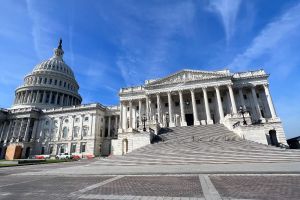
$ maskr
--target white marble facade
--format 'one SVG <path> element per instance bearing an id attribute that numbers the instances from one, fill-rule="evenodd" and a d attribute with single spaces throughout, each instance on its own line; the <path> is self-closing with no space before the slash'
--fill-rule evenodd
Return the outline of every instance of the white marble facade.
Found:
<path id="1" fill-rule="evenodd" d="M 232 73 L 227 70 L 216 71 L 182 70 L 166 77 L 155 80 L 147 80 L 144 85 L 135 87 L 122 88 L 119 93 L 120 99 L 120 106 L 104 106 L 98 103 L 81 105 L 82 98 L 78 92 L 79 86 L 76 81 L 72 70 L 63 60 L 63 51 L 61 43 L 54 51 L 53 57 L 37 65 L 32 72 L 24 78 L 24 84 L 16 89 L 16 96 L 12 108 L 0 110 L 0 158 L 4 157 L 7 146 L 11 144 L 17 143 L 23 146 L 22 158 L 26 158 L 38 154 L 47 154 L 54 155 L 61 153 L 98 156 L 111 154 L 122 155 L 142 146 L 149 144 L 152 137 L 161 127 L 192 126 L 222 123 L 230 129 L 244 138 L 265 144 L 274 144 L 274 133 L 278 143 L 287 144 L 282 124 L 276 113 L 271 96 L 268 83 L 268 75 L 262 70 L 238 73 Z M 247 111 L 246 115 L 247 125 L 236 126 L 242 119 L 240 112 L 240 106 Z M 145 123 L 146 132 L 142 131 Z"/>
<path id="2" fill-rule="evenodd" d="M 286 140 L 281 121 L 276 113 L 270 93 L 268 79 L 269 75 L 262 70 L 238 73 L 232 73 L 228 70 L 216 71 L 182 70 L 178 72 L 157 80 L 149 80 L 145 81 L 145 85 L 135 87 L 123 88 L 120 91 L 120 107 L 119 142 L 113 142 L 117 145 L 112 149 L 123 149 L 115 152 L 115 154 L 124 154 L 124 140 L 130 140 L 129 144 L 133 146 L 137 146 L 131 133 L 136 132 L 142 132 L 143 126 L 143 119 L 146 119 L 146 126 L 148 131 L 154 127 L 164 127 L 187 126 L 203 125 L 221 123 L 241 136 L 248 139 L 265 144 L 270 144 L 270 132 L 276 132 L 276 139 L 278 143 L 286 144 Z M 241 124 L 238 128 L 234 129 L 233 124 L 242 121 L 241 108 L 247 111 L 245 114 L 248 121 L 247 126 Z M 263 136 L 255 136 L 255 131 L 259 134 L 263 132 Z M 136 133 L 135 137 L 140 137 Z M 254 129 L 254 137 L 252 133 Z"/>

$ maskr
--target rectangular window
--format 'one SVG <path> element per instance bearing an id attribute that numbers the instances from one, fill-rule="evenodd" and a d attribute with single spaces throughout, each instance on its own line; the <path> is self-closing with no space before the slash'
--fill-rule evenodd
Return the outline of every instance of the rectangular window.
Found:
<path id="1" fill-rule="evenodd" d="M 175 102 L 175 107 L 178 107 L 179 106 L 179 102 Z"/>
<path id="2" fill-rule="evenodd" d="M 259 98 L 259 94 L 257 92 L 256 94 L 257 98 Z"/>
<path id="3" fill-rule="evenodd" d="M 139 110 L 139 106 L 136 106 L 136 110 L 138 111 Z"/>
<path id="4" fill-rule="evenodd" d="M 71 146 L 71 153 L 75 153 L 76 151 L 76 143 L 72 143 Z"/>
<path id="5" fill-rule="evenodd" d="M 62 86 L 62 81 L 59 81 L 59 86 Z"/>
<path id="6" fill-rule="evenodd" d="M 44 84 L 48 83 L 47 82 L 47 78 L 44 79 Z"/>
<path id="7" fill-rule="evenodd" d="M 196 104 L 201 104 L 201 101 L 200 100 L 196 100 Z"/>
<path id="8" fill-rule="evenodd" d="M 212 103 L 212 99 L 210 97 L 208 100 L 209 103 Z"/>
<path id="9" fill-rule="evenodd" d="M 52 84 L 52 79 L 50 79 L 49 82 L 49 84 Z"/>
<path id="10" fill-rule="evenodd" d="M 54 83 L 54 85 L 57 85 L 57 80 L 55 80 Z"/>
<path id="11" fill-rule="evenodd" d="M 223 102 L 223 97 L 221 97 L 221 102 Z"/>
<path id="12" fill-rule="evenodd" d="M 81 153 L 87 152 L 86 151 L 86 143 L 81 143 L 80 152 Z"/>
<path id="13" fill-rule="evenodd" d="M 247 98 L 247 95 L 245 94 L 244 93 L 243 97 L 246 101 Z"/>
<path id="14" fill-rule="evenodd" d="M 155 106 L 156 110 L 158 106 L 157 105 L 156 103 Z"/>
<path id="15" fill-rule="evenodd" d="M 168 107 L 168 103 L 165 103 L 165 107 Z"/>

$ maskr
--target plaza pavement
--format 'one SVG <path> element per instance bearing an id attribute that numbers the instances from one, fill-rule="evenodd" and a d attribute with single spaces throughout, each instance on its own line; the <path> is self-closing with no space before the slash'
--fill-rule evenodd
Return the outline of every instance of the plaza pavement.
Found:
<path id="1" fill-rule="evenodd" d="M 128 199 L 139 199 L 143 200 L 160 199 L 177 199 L 188 200 L 192 199 L 203 200 L 228 200 L 273 199 L 285 199 L 294 200 L 299 199 L 300 193 L 300 163 L 295 163 L 233 164 L 197 165 L 185 165 L 175 166 L 169 165 L 151 166 L 102 166 L 99 159 L 93 160 L 85 160 L 69 163 L 50 164 L 18 167 L 0 168 L 0 199 L 11 200 L 27 199 L 32 200 L 43 199 L 43 200 L 76 199 L 113 199 L 117 200 Z"/>

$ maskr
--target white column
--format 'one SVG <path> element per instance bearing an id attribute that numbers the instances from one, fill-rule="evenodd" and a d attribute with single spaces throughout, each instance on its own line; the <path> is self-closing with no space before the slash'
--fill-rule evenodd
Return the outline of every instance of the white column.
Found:
<path id="1" fill-rule="evenodd" d="M 123 117 L 123 130 L 127 131 L 128 127 L 128 123 L 127 110 L 128 109 L 127 106 L 128 108 L 127 104 L 124 104 L 123 109 L 124 112 Z"/>
<path id="2" fill-rule="evenodd" d="M 58 97 L 59 93 L 57 92 L 55 97 L 55 101 L 54 104 L 56 105 L 60 104 L 56 101 L 58 101 Z"/>
<path id="3" fill-rule="evenodd" d="M 158 119 L 158 123 L 161 125 L 162 124 L 161 117 L 161 110 L 160 97 L 159 93 L 156 94 L 157 100 L 157 114 L 158 118 L 156 119 Z"/>
<path id="4" fill-rule="evenodd" d="M 169 92 L 167 93 L 168 97 L 168 101 L 169 113 L 169 126 L 171 127 L 175 127 L 175 125 L 173 115 L 173 104 L 171 96 L 171 92 Z"/>
<path id="5" fill-rule="evenodd" d="M 3 125 L 1 130 L 0 141 L 1 142 L 4 135 L 5 129 L 7 124 L 6 120 Z"/>
<path id="6" fill-rule="evenodd" d="M 39 103 L 40 95 L 40 91 L 38 89 L 35 101 L 35 103 Z"/>
<path id="7" fill-rule="evenodd" d="M 254 100 L 255 108 L 259 119 L 263 119 L 262 116 L 260 108 L 257 97 L 256 93 L 255 86 L 252 86 L 251 88 L 253 100 Z"/>
<path id="8" fill-rule="evenodd" d="M 269 85 L 268 84 L 264 84 L 263 86 L 265 91 L 266 99 L 267 97 L 268 106 L 269 106 L 272 118 L 273 119 L 277 118 L 276 112 L 274 107 L 273 103 L 269 89 Z"/>
<path id="9" fill-rule="evenodd" d="M 123 107 L 124 107 L 122 102 L 120 102 L 120 109 L 119 122 L 118 133 L 122 133 L 122 127 L 124 126 L 122 126 L 124 118 L 123 117 Z"/>
<path id="10" fill-rule="evenodd" d="M 118 126 L 118 115 L 115 115 L 115 122 L 114 129 L 115 131 L 113 136 L 114 138 L 117 134 Z"/>
<path id="11" fill-rule="evenodd" d="M 17 141 L 17 142 L 21 141 L 18 139 L 20 139 L 22 128 L 24 119 L 22 117 L 21 122 L 18 134 Z"/>
<path id="12" fill-rule="evenodd" d="M 224 115 L 222 103 L 220 93 L 218 86 L 215 86 L 215 88 L 217 99 L 219 113 L 220 119 L 220 123 L 222 123 L 224 119 Z"/>
<path id="13" fill-rule="evenodd" d="M 209 124 L 213 124 L 213 119 L 212 121 L 210 111 L 209 104 L 207 94 L 207 89 L 204 87 L 202 88 L 204 101 L 205 105 L 206 119 L 206 123 Z"/>
<path id="14" fill-rule="evenodd" d="M 111 116 L 108 116 L 108 137 L 111 137 L 111 133 L 110 135 L 111 129 Z"/>
<path id="15" fill-rule="evenodd" d="M 239 88 L 239 94 L 241 105 L 239 106 L 241 106 L 245 109 L 246 109 L 245 100 L 244 102 L 244 97 L 243 93 L 242 88 Z"/>
<path id="16" fill-rule="evenodd" d="M 235 101 L 234 94 L 232 88 L 232 86 L 231 85 L 227 85 L 229 92 L 231 104 L 233 114 L 237 114 L 236 102 Z"/>
<path id="17" fill-rule="evenodd" d="M 192 103 L 193 111 L 194 125 L 200 125 L 200 122 L 198 118 L 197 106 L 196 105 L 195 94 L 194 89 L 192 89 L 190 90 L 191 94 Z"/>
<path id="18" fill-rule="evenodd" d="M 143 128 L 142 127 L 142 101 L 143 100 L 139 99 L 139 129 Z"/>
<path id="19" fill-rule="evenodd" d="M 150 96 L 146 95 L 146 101 L 145 106 L 146 104 L 146 110 L 145 110 L 147 122 L 148 121 L 150 120 L 149 107 L 149 97 Z"/>
<path id="20" fill-rule="evenodd" d="M 129 103 L 129 130 L 127 131 L 131 132 L 132 130 L 132 121 L 133 123 L 132 116 L 133 116 L 132 113 L 132 100 L 130 100 Z"/>
<path id="21" fill-rule="evenodd" d="M 46 98 L 46 90 L 45 92 L 44 90 L 43 95 L 42 103 L 45 104 Z"/>
<path id="22" fill-rule="evenodd" d="M 25 131 L 24 138 L 24 142 L 25 142 L 29 141 L 27 140 L 28 138 L 26 137 L 28 137 L 30 122 L 30 118 L 28 118 L 28 119 Z"/>
<path id="23" fill-rule="evenodd" d="M 7 128 L 5 140 L 4 143 L 10 142 L 8 140 L 10 132 L 11 127 L 13 122 L 12 121 L 11 119 L 9 122 L 8 130 Z"/>
<path id="24" fill-rule="evenodd" d="M 182 91 L 179 91 L 180 104 L 181 116 L 181 126 L 187 126 L 187 123 L 185 117 L 184 103 L 183 100 Z"/>

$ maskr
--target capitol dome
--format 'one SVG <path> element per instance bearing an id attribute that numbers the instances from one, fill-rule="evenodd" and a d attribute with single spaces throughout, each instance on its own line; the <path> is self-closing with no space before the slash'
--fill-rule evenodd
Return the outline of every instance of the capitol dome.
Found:
<path id="1" fill-rule="evenodd" d="M 77 105 L 81 103 L 82 99 L 78 92 L 79 86 L 74 76 L 72 69 L 64 62 L 63 57 L 64 52 L 62 48 L 62 40 L 60 40 L 58 47 L 54 51 L 54 55 L 50 59 L 46 60 L 35 66 L 34 70 L 24 78 L 24 84 L 16 89 L 16 94 L 14 103 L 13 108 L 25 107 L 29 106 L 33 106 L 41 108 L 47 108 Z"/>

